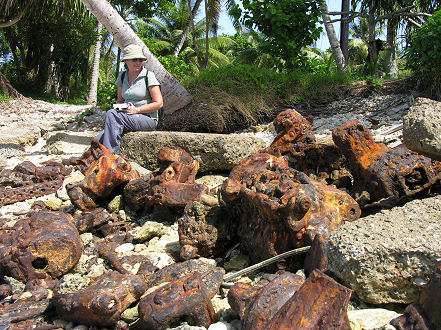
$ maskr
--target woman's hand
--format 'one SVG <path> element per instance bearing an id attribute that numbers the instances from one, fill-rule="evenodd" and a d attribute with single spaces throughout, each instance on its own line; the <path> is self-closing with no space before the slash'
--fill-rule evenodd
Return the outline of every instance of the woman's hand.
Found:
<path id="1" fill-rule="evenodd" d="M 139 108 L 134 106 L 131 102 L 128 102 L 129 107 L 127 108 L 125 112 L 128 114 L 139 114 L 140 112 Z"/>

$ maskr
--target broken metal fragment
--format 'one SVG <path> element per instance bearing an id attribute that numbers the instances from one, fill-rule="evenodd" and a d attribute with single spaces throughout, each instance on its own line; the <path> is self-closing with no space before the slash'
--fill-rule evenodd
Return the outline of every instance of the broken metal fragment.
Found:
<path id="1" fill-rule="evenodd" d="M 190 325 L 195 325 L 207 327 L 215 321 L 215 312 L 208 293 L 202 280 L 199 273 L 196 272 L 182 278 L 175 280 L 160 287 L 142 298 L 138 306 L 140 320 L 144 328 L 151 329 L 166 329 L 171 327 L 176 322 L 187 320 Z"/>
<path id="2" fill-rule="evenodd" d="M 159 270 L 146 279 L 147 287 L 153 287 L 166 282 L 169 282 L 180 279 L 188 275 L 190 275 L 196 272 L 200 274 L 201 279 L 210 299 L 217 293 L 222 282 L 225 271 L 223 268 L 213 266 L 199 259 L 195 260 L 194 259 L 169 265 Z"/>
<path id="3" fill-rule="evenodd" d="M 270 329 L 350 329 L 347 314 L 347 309 L 352 291 L 337 282 L 328 276 L 317 270 L 314 270 L 301 286 L 267 324 L 265 328 Z"/>
<path id="4" fill-rule="evenodd" d="M 238 219 L 238 232 L 242 245 L 246 250 L 254 263 L 264 260 L 295 248 L 310 245 L 318 232 L 327 239 L 333 230 L 339 227 L 346 221 L 353 221 L 360 217 L 361 212 L 357 203 L 345 192 L 310 179 L 307 175 L 289 167 L 287 161 L 284 157 L 277 157 L 263 153 L 252 155 L 246 158 L 236 167 L 232 170 L 228 179 L 224 181 L 222 188 L 222 196 Z M 277 265 L 279 269 L 297 269 L 302 267 L 297 258 L 290 258 L 289 262 L 281 260 Z"/>
<path id="5" fill-rule="evenodd" d="M 64 165 L 58 162 L 52 161 L 45 162 L 41 167 L 38 167 L 29 161 L 25 161 L 18 165 L 12 170 L 4 170 L 0 172 L 0 206 L 6 205 L 32 198 L 47 195 L 57 191 L 62 184 L 65 176 L 71 172 L 71 168 L 65 168 Z"/>
<path id="6" fill-rule="evenodd" d="M 100 201 L 110 198 L 116 189 L 121 188 L 131 180 L 140 177 L 139 173 L 133 169 L 130 163 L 125 156 L 115 154 L 95 140 L 91 142 L 90 154 L 95 156 L 91 158 L 100 157 L 89 163 L 84 162 L 90 166 L 84 171 L 85 178 L 81 181 L 76 183 L 71 183 L 66 186 L 67 192 L 73 204 L 84 211 L 96 208 Z"/>
<path id="7" fill-rule="evenodd" d="M 340 188 L 341 187 L 347 188 L 351 186 L 351 178 L 350 174 L 346 168 L 346 160 L 334 144 L 330 144 L 316 143 L 316 139 L 313 133 L 311 123 L 294 109 L 289 109 L 280 113 L 274 121 L 274 124 L 277 135 L 269 147 L 265 148 L 262 152 L 271 154 L 275 156 L 287 156 L 289 166 L 305 173 L 313 179 L 328 184 L 333 184 Z"/>
<path id="8" fill-rule="evenodd" d="M 28 291 L 24 294 L 12 304 L 5 304 L 0 306 L 0 324 L 8 324 L 15 323 L 26 320 L 30 319 L 43 314 L 47 310 L 49 306 L 51 301 L 52 293 L 50 290 L 43 288 L 37 289 L 33 291 Z"/>
<path id="9" fill-rule="evenodd" d="M 128 205 L 135 210 L 139 210 L 156 206 L 166 206 L 166 207 L 183 209 L 187 204 L 200 199 L 202 194 L 210 194 L 209 189 L 206 185 L 195 183 L 195 179 L 199 166 L 199 162 L 191 157 L 185 150 L 175 147 L 161 149 L 158 155 L 158 163 L 160 167 L 158 171 L 148 176 L 143 177 L 133 181 L 124 188 L 124 198 Z"/>
<path id="10" fill-rule="evenodd" d="M 33 213 L 29 218 L 19 220 L 10 230 L 3 232 L 0 236 L 0 263 L 13 277 L 26 281 L 39 278 L 56 278 L 66 273 L 76 265 L 82 253 L 83 248 L 82 241 L 77 230 L 72 222 L 72 217 L 68 214 L 60 212 L 41 211 Z"/>
<path id="11" fill-rule="evenodd" d="M 237 228 L 237 222 L 232 221 L 229 216 L 225 206 L 215 205 L 207 205 L 200 202 L 196 201 L 187 205 L 184 211 L 184 215 L 178 220 L 178 225 L 179 239 L 181 248 L 180 255 L 181 259 L 186 260 L 202 256 L 203 257 L 219 256 L 224 253 L 227 249 L 233 245 L 237 238 L 236 232 Z"/>
<path id="12" fill-rule="evenodd" d="M 280 271 L 272 275 L 264 275 L 260 281 L 255 286 L 241 282 L 237 282 L 233 285 L 228 293 L 228 301 L 233 310 L 238 313 L 242 322 L 242 330 L 261 329 L 265 329 L 267 324 L 277 312 L 299 288 L 303 284 L 304 280 L 301 276 L 285 271 Z"/>
<path id="13" fill-rule="evenodd" d="M 414 195 L 421 192 L 429 192 L 430 187 L 439 182 L 441 177 L 441 163 L 411 151 L 403 145 L 393 148 L 389 148 L 381 143 L 376 143 L 368 129 L 358 121 L 354 120 L 335 128 L 332 135 L 334 142 L 349 161 L 350 169 L 355 181 L 355 191 L 353 195 L 362 206 L 374 203 L 384 199 L 383 204 L 390 207 L 397 204 L 400 200 Z M 363 196 L 363 190 L 369 194 Z"/>
<path id="14" fill-rule="evenodd" d="M 80 324 L 90 325 L 107 326 L 115 324 L 119 319 L 121 313 L 133 303 L 137 301 L 146 290 L 147 286 L 140 276 L 131 274 L 122 274 L 115 271 L 111 271 L 101 276 L 86 288 L 74 293 L 62 294 L 56 294 L 53 299 L 54 304 L 57 312 L 60 317 L 68 321 L 73 321 Z"/>

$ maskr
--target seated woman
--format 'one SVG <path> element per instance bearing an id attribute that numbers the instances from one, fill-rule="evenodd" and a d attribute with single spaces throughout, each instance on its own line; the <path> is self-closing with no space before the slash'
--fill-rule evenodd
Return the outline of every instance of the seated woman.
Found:
<path id="1" fill-rule="evenodd" d="M 124 55 L 123 60 L 125 63 L 126 71 L 122 71 L 115 82 L 118 87 L 118 92 L 117 103 L 127 103 L 128 107 L 124 109 L 112 109 L 106 112 L 104 131 L 97 136 L 98 141 L 116 154 L 120 154 L 120 143 L 121 137 L 124 132 L 139 131 L 151 131 L 156 128 L 158 121 L 158 111 L 163 105 L 163 100 L 160 88 L 160 84 L 152 71 L 148 71 L 142 66 L 142 62 L 146 59 L 140 46 L 132 44 L 126 47 L 123 51 Z"/>

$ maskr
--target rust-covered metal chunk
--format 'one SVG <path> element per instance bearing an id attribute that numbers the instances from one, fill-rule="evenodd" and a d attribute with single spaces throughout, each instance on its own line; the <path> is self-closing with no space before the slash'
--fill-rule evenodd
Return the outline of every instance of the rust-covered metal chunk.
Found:
<path id="1" fill-rule="evenodd" d="M 224 200 L 231 205 L 231 209 L 236 213 L 239 220 L 238 233 L 242 243 L 254 263 L 258 262 L 295 248 L 310 245 L 317 233 L 327 238 L 333 230 L 339 227 L 346 221 L 352 221 L 358 219 L 361 213 L 360 208 L 353 198 L 343 191 L 310 179 L 306 174 L 289 167 L 287 161 L 284 157 L 277 157 L 263 153 L 252 155 L 246 158 L 236 167 L 232 170 L 228 179 L 224 181 L 221 192 Z M 290 258 L 290 266 L 297 267 L 295 258 Z M 284 268 L 285 264 L 279 263 L 279 268 Z"/>
<path id="2" fill-rule="evenodd" d="M 430 279 L 430 281 L 419 297 L 418 301 L 406 307 L 405 312 L 400 316 L 394 319 L 390 322 L 396 329 L 403 330 L 421 329 L 424 330 L 441 329 L 441 264 L 433 274 Z"/>
<path id="3" fill-rule="evenodd" d="M 203 257 L 218 256 L 226 251 L 233 243 L 237 242 L 237 223 L 233 222 L 224 206 L 220 206 L 216 198 L 217 205 L 209 205 L 196 201 L 187 205 L 184 211 L 184 215 L 178 220 L 178 226 L 179 240 L 181 248 L 180 255 L 181 259 L 186 260 L 202 256 Z"/>
<path id="4" fill-rule="evenodd" d="M 197 272 L 199 275 L 207 293 L 210 299 L 217 293 L 222 282 L 225 271 L 223 268 L 213 266 L 201 260 L 197 259 L 198 260 L 190 260 L 169 265 L 157 271 L 145 279 L 148 287 L 153 287 L 161 284 L 162 283 L 174 281 L 190 275 Z"/>
<path id="5" fill-rule="evenodd" d="M 68 195 L 74 205 L 83 210 L 89 210 L 97 207 L 100 200 L 109 198 L 116 189 L 122 187 L 131 180 L 140 177 L 139 173 L 133 168 L 125 156 L 115 154 L 95 140 L 92 141 L 91 149 L 96 149 L 96 152 L 91 151 L 91 155 L 100 155 L 98 159 L 91 162 L 88 168 L 84 171 L 85 178 L 81 181 L 77 183 L 73 183 L 66 186 Z"/>
<path id="6" fill-rule="evenodd" d="M 289 109 L 280 113 L 274 121 L 274 124 L 277 134 L 270 146 L 261 151 L 276 156 L 287 156 L 289 166 L 305 173 L 312 178 L 328 184 L 333 184 L 338 187 L 351 188 L 351 177 L 347 168 L 347 163 L 345 158 L 334 144 L 330 144 L 316 143 L 316 139 L 313 133 L 311 123 L 294 109 Z"/>
<path id="7" fill-rule="evenodd" d="M 62 294 L 56 294 L 53 299 L 54 305 L 59 316 L 65 320 L 88 325 L 108 326 L 116 323 L 119 319 L 121 313 L 140 298 L 147 288 L 147 287 L 141 276 L 130 274 L 122 274 L 115 271 L 103 274 L 86 288 L 74 293 Z"/>
<path id="8" fill-rule="evenodd" d="M 183 149 L 178 147 L 167 147 L 160 150 L 158 154 L 158 162 L 160 175 L 155 179 L 161 183 L 164 183 L 168 181 L 172 181 L 182 183 L 194 183 L 199 167 L 199 162 L 193 159 L 190 154 Z"/>
<path id="9" fill-rule="evenodd" d="M 315 144 L 316 140 L 312 130 L 312 126 L 310 122 L 294 109 L 289 109 L 280 113 L 273 122 L 277 135 L 271 144 L 270 149 L 281 154 L 285 154 L 291 151 L 294 145 L 298 149 L 296 150 L 302 149 L 304 145 L 308 145 Z"/>
<path id="10" fill-rule="evenodd" d="M 352 292 L 351 290 L 338 283 L 328 276 L 317 270 L 314 270 L 304 283 L 266 325 L 265 328 L 272 329 L 350 329 L 347 314 L 347 308 Z"/>
<path id="11" fill-rule="evenodd" d="M 52 161 L 45 162 L 42 166 L 38 167 L 29 161 L 24 161 L 11 170 L 4 170 L 0 172 L 0 206 L 10 204 L 32 198 L 47 195 L 57 191 L 62 184 L 64 177 L 70 173 L 71 169 L 58 162 Z"/>
<path id="12" fill-rule="evenodd" d="M 72 217 L 68 214 L 60 212 L 41 211 L 33 213 L 29 218 L 19 220 L 10 230 L 1 232 L 0 239 L 0 263 L 13 277 L 26 281 L 39 278 L 56 278 L 66 273 L 76 265 L 82 253 L 83 249 L 82 241 L 77 230 L 72 222 Z"/>
<path id="13" fill-rule="evenodd" d="M 124 196 L 126 201 L 130 207 L 136 210 L 153 207 L 155 205 L 160 205 L 175 208 L 183 208 L 189 203 L 200 199 L 202 194 L 210 194 L 209 189 L 206 185 L 195 183 L 195 179 L 199 166 L 199 162 L 191 157 L 191 155 L 184 150 L 176 147 L 168 148 L 168 147 L 160 150 L 158 157 L 159 170 L 151 175 L 140 178 L 129 183 L 124 189 Z"/>
<path id="14" fill-rule="evenodd" d="M 255 286 L 241 282 L 237 282 L 233 285 L 228 294 L 228 301 L 233 310 L 237 312 L 242 322 L 242 330 L 265 329 L 267 324 L 282 307 L 301 286 L 305 280 L 301 276 L 285 271 L 280 271 L 272 275 L 264 275 L 260 281 Z"/>
<path id="15" fill-rule="evenodd" d="M 143 297 L 140 301 L 138 307 L 140 319 L 144 328 L 151 329 L 166 329 L 171 327 L 174 322 L 181 320 L 191 320 L 190 325 L 204 326 L 208 328 L 210 324 L 214 323 L 215 317 L 215 312 L 205 285 L 197 272 L 177 280 L 171 282 L 164 285 Z"/>
<path id="16" fill-rule="evenodd" d="M 13 303 L 9 304 L 0 305 L 0 329 L 8 329 L 8 327 L 2 328 L 1 325 L 9 324 L 15 323 L 33 318 L 43 314 L 48 308 L 51 302 L 51 298 L 52 292 L 46 289 L 42 288 L 40 290 L 28 291 Z"/>
<path id="17" fill-rule="evenodd" d="M 393 148 L 389 148 L 381 143 L 376 143 L 368 129 L 358 121 L 354 120 L 346 123 L 334 129 L 333 134 L 333 141 L 350 162 L 350 170 L 354 177 L 356 189 L 354 193 L 358 201 L 364 205 L 373 203 L 385 199 L 392 206 L 403 198 L 411 196 L 423 191 L 427 191 L 430 187 L 439 182 L 441 175 L 441 163 L 411 151 L 403 145 Z M 365 190 L 369 195 L 363 199 L 357 197 Z"/>

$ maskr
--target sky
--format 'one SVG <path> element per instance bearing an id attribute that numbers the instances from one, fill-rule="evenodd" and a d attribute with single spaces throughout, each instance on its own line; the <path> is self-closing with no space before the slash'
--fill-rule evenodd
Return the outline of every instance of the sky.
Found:
<path id="1" fill-rule="evenodd" d="M 219 19 L 219 24 L 222 29 L 219 29 L 218 34 L 219 35 L 223 33 L 228 34 L 234 34 L 235 30 L 224 7 Z M 328 49 L 330 47 L 324 26 L 322 26 L 323 31 L 321 37 L 317 40 L 316 45 L 317 48 L 324 50 Z M 341 0 L 326 0 L 327 5 L 328 7 L 328 11 L 341 11 Z M 339 38 L 340 24 L 339 22 L 334 24 L 334 28 Z M 337 18 L 337 16 L 333 16 L 331 18 Z"/>

